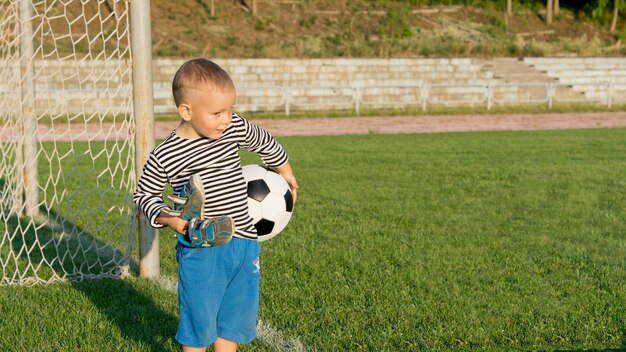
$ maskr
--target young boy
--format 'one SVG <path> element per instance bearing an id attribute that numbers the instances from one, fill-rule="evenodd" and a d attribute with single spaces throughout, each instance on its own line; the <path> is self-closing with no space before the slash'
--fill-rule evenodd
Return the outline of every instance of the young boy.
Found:
<path id="1" fill-rule="evenodd" d="M 242 174 L 238 149 L 243 148 L 257 153 L 267 165 L 283 176 L 292 190 L 295 202 L 298 186 L 285 151 L 268 132 L 231 112 L 236 98 L 235 88 L 230 76 L 220 67 L 207 59 L 196 59 L 185 62 L 178 70 L 173 80 L 173 95 L 181 120 L 179 126 L 160 144 L 150 154 L 133 199 L 150 220 L 152 226 L 158 228 L 167 226 L 179 234 L 186 234 L 190 227 L 196 226 L 196 219 L 189 221 L 174 215 L 172 210 L 163 201 L 162 195 L 166 182 L 172 186 L 175 194 L 181 195 L 191 182 L 191 176 L 200 179 L 205 192 L 204 217 L 210 223 L 212 218 L 233 220 L 235 229 L 231 239 L 224 244 L 207 247 L 194 247 L 178 242 L 176 254 L 178 265 L 178 290 L 180 317 L 176 340 L 183 345 L 183 351 L 204 351 L 211 342 L 216 352 L 236 351 L 238 343 L 250 343 L 255 337 L 259 295 L 259 247 L 256 230 L 248 213 L 246 184 Z"/>

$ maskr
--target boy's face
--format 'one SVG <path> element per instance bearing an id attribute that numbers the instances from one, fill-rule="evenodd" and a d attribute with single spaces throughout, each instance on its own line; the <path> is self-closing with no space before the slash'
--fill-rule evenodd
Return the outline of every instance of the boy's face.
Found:
<path id="1" fill-rule="evenodd" d="M 224 131 L 232 121 L 232 107 L 234 106 L 236 97 L 234 90 L 221 90 L 211 87 L 205 87 L 201 89 L 188 90 L 188 102 L 180 104 L 179 109 L 180 115 L 191 129 L 187 129 L 186 133 L 188 138 L 193 138 L 204 137 L 212 139 L 219 139 Z"/>

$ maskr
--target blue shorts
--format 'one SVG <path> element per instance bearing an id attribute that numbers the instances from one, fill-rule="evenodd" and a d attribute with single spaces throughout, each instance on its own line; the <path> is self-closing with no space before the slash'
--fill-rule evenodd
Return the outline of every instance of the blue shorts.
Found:
<path id="1" fill-rule="evenodd" d="M 258 311 L 259 299 L 260 265 L 259 259 L 260 247 L 258 241 L 234 238 L 223 246 L 204 248 L 195 248 L 183 247 L 179 242 L 176 252 L 176 257 L 178 264 L 178 297 L 180 313 L 180 321 L 175 338 L 180 344 L 191 347 L 205 347 L 213 343 L 218 337 L 241 344 L 251 342 L 256 336 L 256 320 Z"/>

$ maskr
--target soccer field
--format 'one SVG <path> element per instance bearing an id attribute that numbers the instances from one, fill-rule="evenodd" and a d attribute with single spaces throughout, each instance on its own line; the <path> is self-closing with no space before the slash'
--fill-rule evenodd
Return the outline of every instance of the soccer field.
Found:
<path id="1" fill-rule="evenodd" d="M 261 320 L 286 339 L 297 342 L 307 350 L 330 351 L 400 351 L 476 349 L 493 351 L 582 350 L 626 350 L 626 290 L 624 265 L 626 251 L 626 129 L 599 129 L 528 132 L 500 132 L 310 137 L 279 137 L 288 152 L 301 188 L 291 223 L 279 237 L 262 243 Z M 30 287 L 0 287 L 0 351 L 179 351 L 179 347 L 173 339 L 178 316 L 175 290 L 149 280 L 132 278 Z M 174 241 L 168 229 L 160 234 L 162 274 L 175 281 Z M 280 351 L 280 342 L 261 339 L 241 347 L 241 351 Z M 246 154 L 244 164 L 258 162 L 253 156 Z M 86 219 L 78 225 L 88 227 L 90 222 Z"/>

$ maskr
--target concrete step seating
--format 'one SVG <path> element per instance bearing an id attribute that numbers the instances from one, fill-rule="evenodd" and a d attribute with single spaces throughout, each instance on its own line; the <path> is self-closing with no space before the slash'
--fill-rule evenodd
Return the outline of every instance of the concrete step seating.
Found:
<path id="1" fill-rule="evenodd" d="M 595 101 L 603 103 L 606 103 L 606 96 L 607 98 L 606 92 L 598 91 L 588 91 L 583 94 L 590 100 Z M 618 91 L 614 91 L 612 98 L 613 103 L 626 103 L 626 88 Z"/>
<path id="2" fill-rule="evenodd" d="M 558 78 L 567 77 L 585 77 L 608 76 L 626 76 L 626 69 L 592 69 L 594 70 L 586 69 L 580 69 L 562 70 L 556 69 L 558 70 L 551 70 L 546 72 L 547 75 L 551 77 L 560 77 Z"/>
<path id="3" fill-rule="evenodd" d="M 626 67 L 626 59 L 622 57 L 608 57 L 570 58 L 565 58 L 555 57 L 549 58 L 527 57 L 522 59 L 527 65 L 543 68 L 548 67 L 552 67 L 556 68 L 560 67 L 564 70 L 574 68 L 586 67 L 590 69 L 600 69 L 609 67 L 620 68 Z"/>
<path id="4" fill-rule="evenodd" d="M 509 59 L 474 60 L 470 59 L 314 59 L 308 60 L 286 59 L 225 59 L 216 61 L 230 73 L 238 89 L 238 107 L 240 111 L 253 110 L 282 110 L 288 105 L 293 108 L 312 109 L 349 109 L 354 106 L 383 107 L 421 104 L 424 92 L 419 88 L 425 85 L 429 86 L 427 103 L 454 106 L 484 104 L 488 93 L 488 86 L 492 84 L 492 96 L 498 103 L 539 102 L 548 97 L 547 84 L 557 84 L 557 100 L 598 101 L 600 95 L 606 96 L 606 80 L 611 77 L 615 83 L 614 92 L 626 96 L 626 58 L 592 59 L 527 58 L 522 60 Z M 36 61 L 36 103 L 38 110 L 62 110 L 64 105 L 83 110 L 112 111 L 128 105 L 130 87 L 130 62 L 125 60 L 82 62 L 61 61 Z M 153 66 L 155 109 L 156 113 L 174 113 L 175 109 L 171 95 L 171 79 L 183 60 L 156 59 Z M 0 83 L 0 102 L 19 99 L 19 89 L 8 80 Z M 7 61 L 0 63 L 1 77 L 19 77 L 19 63 Z"/>
<path id="5" fill-rule="evenodd" d="M 262 106 L 269 108 L 284 108 L 287 97 L 282 95 L 279 87 L 291 87 L 289 104 L 294 108 L 321 109 L 344 109 L 355 105 L 355 92 L 347 87 L 359 87 L 363 89 L 362 104 L 369 106 L 378 103 L 391 106 L 394 102 L 398 105 L 420 103 L 420 94 L 419 87 L 424 84 L 434 84 L 451 85 L 441 89 L 442 93 L 448 91 L 460 96 L 458 84 L 488 85 L 492 74 L 483 71 L 469 59 L 322 59 L 300 60 L 293 59 L 275 60 L 226 59 L 216 61 L 230 73 L 238 89 L 238 107 L 245 110 Z M 155 95 L 164 100 L 158 103 L 167 103 L 170 90 L 169 81 L 182 62 L 178 60 L 159 60 L 159 72 L 155 71 L 155 77 L 162 77 L 163 81 L 155 89 Z M 479 88 L 477 93 L 475 87 L 468 87 L 465 92 L 469 96 L 451 98 L 449 94 L 446 99 L 466 101 L 473 101 L 471 94 L 483 94 L 484 89 Z M 380 90 L 380 86 L 410 87 L 414 92 L 408 94 Z M 268 87 L 265 91 L 259 87 Z"/>
<path id="6" fill-rule="evenodd" d="M 626 75 L 622 76 L 591 76 L 565 77 L 559 78 L 559 82 L 563 84 L 568 84 L 576 86 L 581 86 L 588 85 L 586 86 L 597 85 L 605 85 L 611 82 L 618 84 L 626 84 Z"/>
<path id="7" fill-rule="evenodd" d="M 612 101 L 626 101 L 626 58 L 525 58 L 524 62 L 549 76 L 558 80 L 559 84 L 570 85 L 572 90 L 583 94 L 586 100 L 590 102 L 604 101 L 608 100 L 608 94 L 607 87 L 610 82 L 614 84 L 612 92 Z"/>

